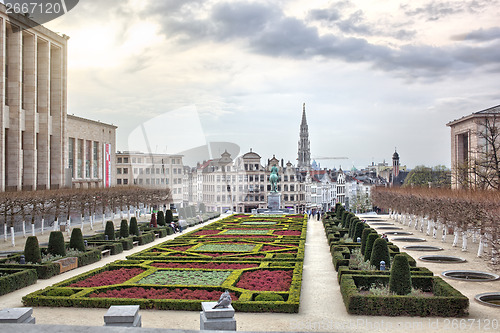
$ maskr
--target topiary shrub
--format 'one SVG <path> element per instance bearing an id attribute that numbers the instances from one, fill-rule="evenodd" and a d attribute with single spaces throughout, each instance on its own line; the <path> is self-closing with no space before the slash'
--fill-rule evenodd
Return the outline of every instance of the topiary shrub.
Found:
<path id="1" fill-rule="evenodd" d="M 352 237 L 354 242 L 357 242 L 357 238 L 360 237 L 361 239 L 363 230 L 367 227 L 365 223 L 361 221 L 359 221 L 355 226 Z"/>
<path id="2" fill-rule="evenodd" d="M 130 220 L 129 234 L 130 234 L 138 236 L 139 234 L 139 230 L 137 221 L 136 217 L 132 217 Z"/>
<path id="3" fill-rule="evenodd" d="M 114 224 L 113 221 L 107 221 L 106 224 L 105 231 L 105 235 L 109 236 L 108 237 L 108 240 L 114 240 L 115 238 Z"/>
<path id="4" fill-rule="evenodd" d="M 64 256 L 66 255 L 66 250 L 65 246 L 63 233 L 60 231 L 52 231 L 49 236 L 48 248 L 48 252 L 53 255 L 57 255 Z"/>
<path id="5" fill-rule="evenodd" d="M 200 203 L 199 208 L 199 209 L 201 212 L 202 213 L 206 213 L 206 207 L 204 203 Z"/>
<path id="6" fill-rule="evenodd" d="M 26 241 L 24 251 L 25 260 L 26 262 L 35 263 L 40 263 L 41 261 L 41 254 L 38 240 L 36 236 L 29 236 Z"/>
<path id="7" fill-rule="evenodd" d="M 379 238 L 374 241 L 371 253 L 370 262 L 370 264 L 374 266 L 379 270 L 380 268 L 380 261 L 384 261 L 387 269 L 388 268 L 390 267 L 390 258 L 389 251 L 388 249 L 386 240 L 381 238 Z"/>
<path id="8" fill-rule="evenodd" d="M 379 236 L 377 233 L 370 233 L 367 238 L 366 244 L 365 246 L 364 261 L 369 261 L 371 258 L 371 254 L 373 245 L 376 239 L 380 237 Z"/>
<path id="9" fill-rule="evenodd" d="M 123 219 L 121 222 L 120 229 L 120 237 L 123 238 L 129 237 L 129 229 L 128 225 L 127 220 Z"/>
<path id="10" fill-rule="evenodd" d="M 412 283 L 410 271 L 410 267 L 406 256 L 399 254 L 394 257 L 393 264 L 391 270 L 389 282 L 389 287 L 390 291 L 395 293 L 398 295 L 408 295 L 411 291 Z"/>
<path id="11" fill-rule="evenodd" d="M 79 228 L 74 228 L 71 234 L 69 248 L 70 248 L 83 252 L 85 251 L 85 246 L 81 229 Z"/>
<path id="12" fill-rule="evenodd" d="M 170 210 L 167 210 L 165 216 L 165 220 L 166 224 L 170 224 L 173 220 L 173 215 L 172 210 L 168 209 Z"/>
<path id="13" fill-rule="evenodd" d="M 363 228 L 361 239 L 361 254 L 365 255 L 364 254 L 366 245 L 367 238 L 369 234 L 373 232 L 373 230 L 369 228 L 365 228 L 364 230 Z"/>
<path id="14" fill-rule="evenodd" d="M 274 293 L 262 293 L 264 294 L 260 294 L 255 297 L 255 301 L 284 301 L 283 297 L 281 295 Z"/>
<path id="15" fill-rule="evenodd" d="M 155 227 L 156 228 L 157 226 L 156 215 L 153 211 L 153 213 L 151 213 L 151 218 L 150 225 L 151 227 Z"/>
<path id="16" fill-rule="evenodd" d="M 346 226 L 347 216 L 348 218 L 349 213 L 348 211 L 344 211 L 342 214 L 341 220 L 341 224 L 344 229 Z"/>
<path id="17" fill-rule="evenodd" d="M 164 215 L 163 211 L 159 210 L 161 211 L 158 211 L 157 216 L 157 224 L 160 226 L 165 226 L 166 224 Z"/>

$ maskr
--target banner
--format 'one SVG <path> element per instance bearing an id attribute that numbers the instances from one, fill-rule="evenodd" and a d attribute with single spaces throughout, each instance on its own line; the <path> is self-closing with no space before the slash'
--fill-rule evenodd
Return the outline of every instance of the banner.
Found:
<path id="1" fill-rule="evenodd" d="M 103 153 L 104 151 L 104 156 L 103 161 L 104 161 L 103 165 L 104 169 L 103 176 L 104 176 L 103 183 L 106 188 L 111 186 L 111 144 L 104 144 L 104 148 Z"/>

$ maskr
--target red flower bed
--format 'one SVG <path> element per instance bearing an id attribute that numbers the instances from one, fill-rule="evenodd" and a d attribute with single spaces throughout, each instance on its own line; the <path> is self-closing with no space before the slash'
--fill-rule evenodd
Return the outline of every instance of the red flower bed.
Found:
<path id="1" fill-rule="evenodd" d="M 258 267 L 260 264 L 228 263 L 212 263 L 214 262 L 206 263 L 179 263 L 171 262 L 169 263 L 152 263 L 151 266 L 162 268 L 192 268 L 215 269 L 236 269 L 251 268 Z"/>
<path id="2" fill-rule="evenodd" d="M 279 250 L 284 249 L 284 247 L 280 247 L 271 245 L 264 245 L 261 249 L 261 251 L 268 251 Z"/>
<path id="3" fill-rule="evenodd" d="M 301 232 L 300 231 L 290 230 L 279 230 L 281 231 L 276 231 L 272 234 L 278 235 L 293 236 L 300 236 L 301 234 Z"/>
<path id="4" fill-rule="evenodd" d="M 243 273 L 240 279 L 236 285 L 237 287 L 246 289 L 250 290 L 269 291 L 288 291 L 290 287 L 292 281 L 293 271 L 289 270 L 258 270 L 254 271 L 248 271 Z"/>
<path id="5" fill-rule="evenodd" d="M 214 301 L 219 299 L 221 292 L 219 291 L 211 291 L 196 289 L 198 290 L 182 289 L 173 289 L 175 290 L 165 289 L 146 288 L 138 287 L 132 287 L 130 288 L 117 289 L 99 293 L 93 293 L 88 296 L 92 298 L 127 298 L 150 299 L 179 299 L 202 300 Z M 234 302 L 239 299 L 234 293 L 230 292 L 231 297 Z"/>
<path id="6" fill-rule="evenodd" d="M 204 235 L 211 235 L 216 234 L 220 232 L 220 230 L 203 230 L 199 231 L 191 235 L 201 236 Z"/>
<path id="7" fill-rule="evenodd" d="M 68 287 L 93 287 L 104 286 L 109 285 L 120 284 L 139 274 L 143 272 L 144 270 L 140 268 L 120 268 L 122 269 L 106 271 L 83 280 L 72 284 Z"/>
<path id="8" fill-rule="evenodd" d="M 276 236 L 268 235 L 211 235 L 207 237 L 214 238 L 276 238 Z"/>

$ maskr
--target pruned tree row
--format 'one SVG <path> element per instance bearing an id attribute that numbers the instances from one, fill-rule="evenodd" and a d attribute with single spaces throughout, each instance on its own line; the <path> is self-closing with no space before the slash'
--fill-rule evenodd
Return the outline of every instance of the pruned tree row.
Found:
<path id="1" fill-rule="evenodd" d="M 35 236 L 35 221 L 41 222 L 41 233 L 47 226 L 57 230 L 60 223 L 65 224 L 69 231 L 71 227 L 71 217 L 79 214 L 82 225 L 86 218 L 89 222 L 92 230 L 96 221 L 101 219 L 104 226 L 106 214 L 115 214 L 119 212 L 120 218 L 124 218 L 123 212 L 126 211 L 129 219 L 131 210 L 136 215 L 139 207 L 151 207 L 155 205 L 161 206 L 172 201 L 170 189 L 154 189 L 131 186 L 125 187 L 78 189 L 66 189 L 39 191 L 0 192 L 0 219 L 3 223 L 4 228 L 4 240 L 8 242 L 8 235 L 10 231 L 13 247 L 15 244 L 14 231 L 20 224 L 24 235 L 26 235 L 26 223 L 31 222 L 31 234 Z"/>
<path id="2" fill-rule="evenodd" d="M 468 241 L 479 242 L 477 256 L 485 258 L 498 267 L 500 263 L 499 253 L 500 249 L 500 192 L 488 190 L 474 191 L 424 188 L 377 188 L 372 191 L 372 200 L 375 206 L 389 210 L 390 217 L 402 223 L 433 236 L 435 238 L 440 237 L 444 243 L 447 239 L 447 235 L 452 234 L 452 246 L 458 246 L 461 240 L 462 251 L 468 251 Z"/>

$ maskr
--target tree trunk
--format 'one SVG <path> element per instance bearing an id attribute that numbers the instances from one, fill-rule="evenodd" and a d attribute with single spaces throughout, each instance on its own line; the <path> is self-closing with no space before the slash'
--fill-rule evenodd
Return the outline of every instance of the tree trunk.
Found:
<path id="1" fill-rule="evenodd" d="M 84 216 L 82 213 L 81 218 L 81 229 L 83 233 L 84 227 Z"/>
<path id="2" fill-rule="evenodd" d="M 26 224 L 24 218 L 23 220 L 22 227 L 23 237 L 26 238 Z"/>
<path id="3" fill-rule="evenodd" d="M 53 230 L 56 231 L 57 231 L 58 225 L 58 217 L 57 217 L 54 222 L 54 226 Z"/>
<path id="4" fill-rule="evenodd" d="M 483 235 L 480 235 L 479 246 L 478 245 L 477 257 L 482 257 L 484 249 L 484 240 Z"/>
<path id="5" fill-rule="evenodd" d="M 463 252 L 467 251 L 467 236 L 465 231 L 462 231 L 462 250 Z"/>
<path id="6" fill-rule="evenodd" d="M 442 228 L 442 242 L 446 242 L 446 240 L 447 230 L 445 225 L 443 225 Z"/>
<path id="7" fill-rule="evenodd" d="M 15 247 L 15 238 L 14 227 L 12 226 L 10 227 L 11 235 L 11 241 L 12 247 Z"/>
<path id="8" fill-rule="evenodd" d="M 42 218 L 41 221 L 41 233 L 43 236 L 44 232 L 44 218 Z"/>
<path id="9" fill-rule="evenodd" d="M 89 216 L 90 222 L 89 220 L 90 224 L 90 230 L 93 230 L 94 214 L 90 214 L 90 218 Z"/>
<path id="10" fill-rule="evenodd" d="M 35 236 L 35 224 L 33 223 L 31 224 L 32 228 L 32 236 Z"/>
<path id="11" fill-rule="evenodd" d="M 452 245 L 452 247 L 456 247 L 458 245 L 459 235 L 459 231 L 456 227 L 454 230 L 454 237 Z"/>
<path id="12" fill-rule="evenodd" d="M 8 232 L 7 223 L 4 223 L 4 239 L 6 243 L 8 240 Z"/>

